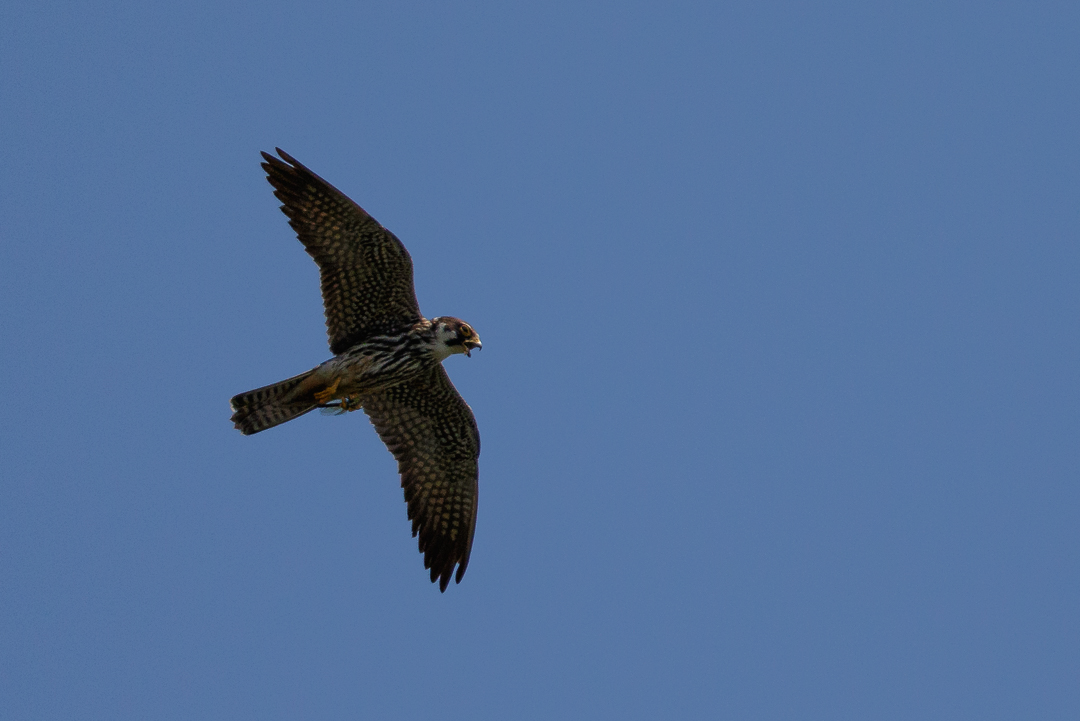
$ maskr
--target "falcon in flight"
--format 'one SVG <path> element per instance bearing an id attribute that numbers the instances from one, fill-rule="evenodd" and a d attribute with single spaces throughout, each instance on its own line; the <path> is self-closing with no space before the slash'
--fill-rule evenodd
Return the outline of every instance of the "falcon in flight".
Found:
<path id="1" fill-rule="evenodd" d="M 231 398 L 232 422 L 245 435 L 257 433 L 322 407 L 340 413 L 363 409 L 397 462 L 410 520 L 432 582 L 437 581 L 444 592 L 452 576 L 460 583 L 469 562 L 476 520 L 480 439 L 473 413 L 452 384 L 441 362 L 449 356 L 481 348 L 480 338 L 470 325 L 454 317 L 423 318 L 414 292 L 412 259 L 401 241 L 353 201 L 279 148 L 277 158 L 264 152 L 262 167 L 299 239 L 319 267 L 330 350 L 335 356 L 308 372 Z"/>

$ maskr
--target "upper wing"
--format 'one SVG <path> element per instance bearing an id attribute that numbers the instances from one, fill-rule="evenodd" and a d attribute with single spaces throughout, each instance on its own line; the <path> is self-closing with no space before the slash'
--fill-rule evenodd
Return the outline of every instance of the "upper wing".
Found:
<path id="1" fill-rule="evenodd" d="M 452 384 L 441 364 L 436 364 L 432 369 L 411 380 L 364 397 L 363 406 L 380 436 L 397 460 L 414 537 L 419 535 L 419 549 L 424 555 L 425 568 L 429 568 L 432 582 L 439 578 L 441 592 L 445 590 L 457 563 L 456 581 L 460 582 L 468 564 L 475 527 L 478 489 L 478 461 L 480 441 L 473 413 Z"/>
<path id="2" fill-rule="evenodd" d="M 414 289 L 411 257 L 401 242 L 348 197 L 278 148 L 281 159 L 263 152 L 263 167 L 285 214 L 307 251 L 320 268 L 322 293 L 331 352 L 337 355 L 370 335 L 396 330 L 417 322 L 421 317 Z"/>

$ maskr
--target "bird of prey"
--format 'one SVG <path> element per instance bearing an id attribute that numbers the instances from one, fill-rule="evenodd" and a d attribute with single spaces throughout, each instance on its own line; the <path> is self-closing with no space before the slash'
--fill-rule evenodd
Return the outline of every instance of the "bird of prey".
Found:
<path id="1" fill-rule="evenodd" d="M 414 293 L 412 259 L 401 241 L 349 198 L 279 148 L 276 157 L 263 152 L 263 169 L 301 243 L 319 267 L 330 350 L 335 357 L 300 375 L 231 398 L 234 426 L 246 435 L 257 433 L 321 407 L 341 413 L 363 409 L 397 462 L 410 521 L 431 578 L 444 592 L 457 565 L 455 582 L 460 582 L 468 565 L 476 521 L 480 440 L 473 413 L 450 381 L 441 363 L 451 355 L 481 348 L 480 338 L 470 325 L 454 317 L 423 318 Z"/>

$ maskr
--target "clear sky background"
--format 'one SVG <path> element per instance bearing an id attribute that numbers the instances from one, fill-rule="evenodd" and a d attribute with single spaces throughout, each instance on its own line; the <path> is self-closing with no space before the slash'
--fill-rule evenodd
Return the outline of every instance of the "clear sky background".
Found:
<path id="1" fill-rule="evenodd" d="M 17 0 L 0 8 L 0 372 L 0 717 L 7 719 L 1080 719 L 1080 7 L 1074 2 L 550 2 L 76 3 Z M 355 199 L 408 245 L 425 314 L 462 316 L 480 331 L 484 352 L 446 361 L 450 376 L 476 413 L 483 441 L 478 531 L 466 579 L 442 595 L 428 580 L 411 534 L 393 460 L 363 415 L 308 416 L 249 439 L 230 427 L 229 396 L 306 370 L 328 357 L 316 270 L 287 225 L 257 162 L 279 145 Z"/>

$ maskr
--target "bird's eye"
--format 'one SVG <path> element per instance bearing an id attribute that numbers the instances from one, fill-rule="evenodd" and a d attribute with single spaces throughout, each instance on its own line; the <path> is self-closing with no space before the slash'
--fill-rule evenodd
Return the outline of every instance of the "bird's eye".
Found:
<path id="1" fill-rule="evenodd" d="M 463 336 L 468 337 L 473 335 L 473 330 L 467 325 L 461 325 L 461 332 Z"/>

